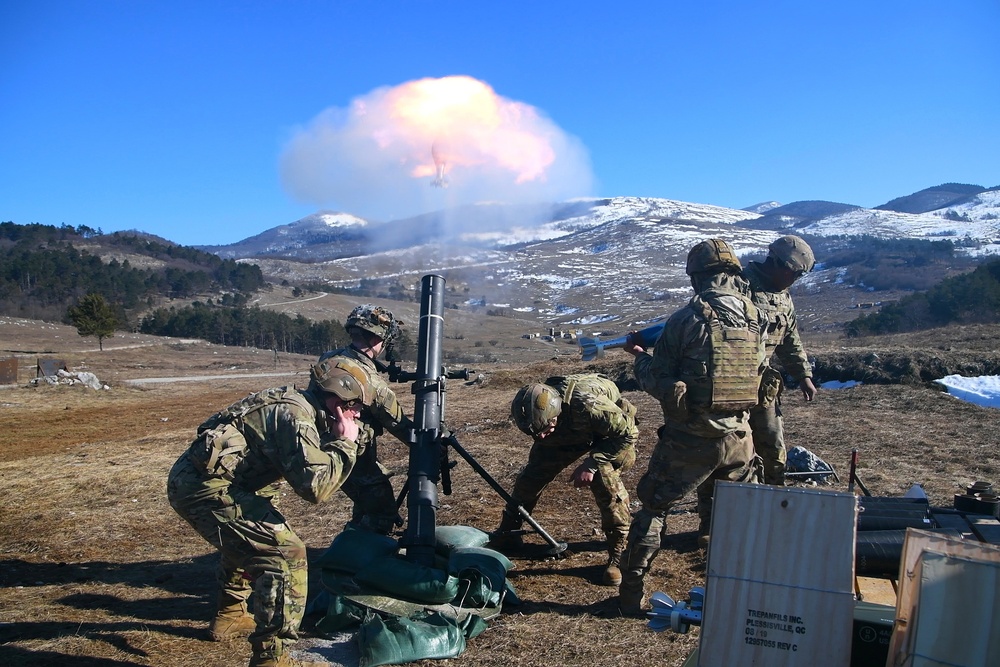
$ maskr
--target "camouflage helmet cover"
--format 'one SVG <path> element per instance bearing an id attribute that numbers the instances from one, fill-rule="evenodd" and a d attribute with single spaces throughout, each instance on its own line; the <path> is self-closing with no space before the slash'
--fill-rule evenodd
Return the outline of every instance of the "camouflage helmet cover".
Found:
<path id="1" fill-rule="evenodd" d="M 686 274 L 691 275 L 702 272 L 723 272 L 736 273 L 742 270 L 742 266 L 733 248 L 725 241 L 721 239 L 709 239 L 694 246 L 689 252 L 687 259 Z"/>
<path id="2" fill-rule="evenodd" d="M 310 374 L 310 388 L 335 395 L 345 402 L 359 400 L 367 406 L 371 401 L 370 390 L 366 374 L 359 364 L 349 359 L 341 357 L 332 357 L 321 361 L 311 367 Z"/>
<path id="3" fill-rule="evenodd" d="M 344 326 L 346 330 L 356 327 L 379 337 L 387 343 L 398 336 L 403 322 L 396 319 L 390 311 L 380 306 L 375 306 L 371 304 L 363 304 L 353 309 L 349 315 Z"/>
<path id="4" fill-rule="evenodd" d="M 810 272 L 815 267 L 815 258 L 812 249 L 802 238 L 794 235 L 787 235 L 778 238 L 769 245 L 769 254 L 795 272 L 804 273 Z"/>
<path id="5" fill-rule="evenodd" d="M 518 391 L 511 405 L 511 415 L 518 428 L 524 433 L 533 437 L 545 430 L 560 414 L 562 407 L 562 400 L 560 394 L 552 387 L 546 384 L 534 383 L 525 386 Z"/>

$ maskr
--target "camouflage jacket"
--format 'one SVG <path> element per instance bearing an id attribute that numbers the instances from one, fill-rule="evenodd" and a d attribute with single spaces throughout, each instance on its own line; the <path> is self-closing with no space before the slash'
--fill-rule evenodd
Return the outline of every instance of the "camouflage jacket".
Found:
<path id="1" fill-rule="evenodd" d="M 310 502 L 317 503 L 327 500 L 347 479 L 355 463 L 357 445 L 351 440 L 330 438 L 321 402 L 309 392 L 287 387 L 259 391 L 213 415 L 198 428 L 198 435 L 185 454 L 202 472 L 200 486 L 227 492 L 236 497 L 252 495 L 273 495 L 275 484 L 284 478 L 297 495 Z"/>
<path id="2" fill-rule="evenodd" d="M 750 262 L 741 275 L 750 283 L 752 301 L 767 317 L 766 357 L 769 364 L 772 356 L 776 356 L 785 372 L 797 380 L 812 376 L 812 368 L 805 351 L 798 331 L 795 310 L 789 290 L 773 291 L 758 262 Z"/>
<path id="3" fill-rule="evenodd" d="M 637 355 L 634 364 L 634 374 L 641 387 L 660 402 L 665 422 L 668 427 L 702 437 L 719 438 L 735 431 L 748 428 L 749 409 L 712 411 L 694 401 L 688 401 L 685 377 L 708 376 L 712 353 L 711 331 L 694 299 L 669 317 L 652 351 Z M 714 292 L 711 304 L 721 319 L 729 319 L 735 324 L 746 323 L 748 297 L 744 295 L 745 282 L 738 278 L 719 273 L 701 287 L 700 293 Z M 755 362 L 760 370 L 764 364 L 765 347 L 762 333 L 756 346 Z M 757 313 L 759 327 L 764 327 L 763 316 L 751 303 L 750 313 Z"/>
<path id="4" fill-rule="evenodd" d="M 333 357 L 344 357 L 356 362 L 364 369 L 373 397 L 370 405 L 362 410 L 361 420 L 367 428 L 364 436 L 366 445 L 376 437 L 385 431 L 389 432 L 402 442 L 408 444 L 413 425 L 411 420 L 405 416 L 395 394 L 388 384 L 381 376 L 373 360 L 367 355 L 351 346 L 327 352 L 319 357 L 320 361 Z"/>
<path id="5" fill-rule="evenodd" d="M 554 432 L 542 439 L 534 438 L 535 445 L 541 447 L 577 449 L 589 452 L 597 466 L 611 463 L 625 450 L 635 447 L 638 440 L 638 431 L 635 420 L 635 407 L 621 396 L 617 386 L 607 377 L 596 374 L 581 374 L 548 379 L 546 383 L 555 388 L 562 395 L 563 403 Z"/>

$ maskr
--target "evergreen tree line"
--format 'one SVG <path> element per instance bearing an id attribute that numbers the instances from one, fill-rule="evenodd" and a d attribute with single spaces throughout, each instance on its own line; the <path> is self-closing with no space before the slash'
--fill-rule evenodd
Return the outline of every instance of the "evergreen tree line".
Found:
<path id="1" fill-rule="evenodd" d="M 991 323 L 1000 322 L 1000 260 L 993 260 L 980 265 L 972 272 L 945 279 L 926 291 L 909 295 L 896 302 L 883 306 L 879 312 L 861 316 L 845 325 L 846 334 L 851 337 L 913 331 L 942 326 L 954 323 Z"/>
<path id="2" fill-rule="evenodd" d="M 281 352 L 314 355 L 347 346 L 350 340 L 341 322 L 337 320 L 312 321 L 299 314 L 294 317 L 281 313 L 242 305 L 231 307 L 196 302 L 183 308 L 158 308 L 142 319 L 139 329 L 143 334 L 202 339 L 216 344 L 273 349 Z M 404 327 L 394 345 L 396 357 L 401 360 L 409 358 L 414 348 L 414 342 Z"/>
<path id="3" fill-rule="evenodd" d="M 99 294 L 116 309 L 120 324 L 126 324 L 130 311 L 151 305 L 156 297 L 188 298 L 210 290 L 232 290 L 248 294 L 267 285 L 257 265 L 238 263 L 190 248 L 161 244 L 127 234 L 104 235 L 90 228 L 57 227 L 35 224 L 25 226 L 3 221 L 0 225 L 0 313 L 13 316 L 46 317 L 56 312 L 61 319 L 66 310 L 88 294 Z M 163 268 L 135 268 L 128 260 L 104 262 L 100 257 L 75 247 L 72 243 L 96 237 L 102 245 L 123 246 L 131 253 L 146 255 L 167 262 Z"/>
<path id="4" fill-rule="evenodd" d="M 312 321 L 299 314 L 294 318 L 285 314 L 253 307 L 220 307 L 196 302 L 191 306 L 180 308 L 158 308 L 143 318 L 139 326 L 141 333 L 163 336 L 200 338 L 216 344 L 274 349 L 281 352 L 317 355 L 329 350 L 345 346 L 349 341 L 342 324 L 335 320 Z"/>

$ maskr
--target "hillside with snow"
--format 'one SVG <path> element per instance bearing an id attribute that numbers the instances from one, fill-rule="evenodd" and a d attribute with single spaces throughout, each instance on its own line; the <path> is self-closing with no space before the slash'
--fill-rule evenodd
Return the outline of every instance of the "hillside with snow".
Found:
<path id="1" fill-rule="evenodd" d="M 366 221 L 342 214 L 317 214 L 227 247 L 225 256 L 247 257 L 273 279 L 339 288 L 357 287 L 362 280 L 394 282 L 409 290 L 425 273 L 447 274 L 455 305 L 480 306 L 557 326 L 576 328 L 608 322 L 619 328 L 649 321 L 679 306 L 689 295 L 689 281 L 683 270 L 689 247 L 706 238 L 719 237 L 728 240 L 741 256 L 763 255 L 771 240 L 788 233 L 827 237 L 856 236 L 954 241 L 962 254 L 1000 254 L 1000 191 L 985 190 L 950 202 L 947 208 L 919 213 L 911 213 L 818 201 L 779 205 L 776 201 L 760 205 L 753 211 L 645 197 L 581 199 L 556 204 L 510 206 L 493 202 L 388 222 Z M 823 267 L 821 256 L 818 269 L 801 280 L 798 289 L 820 290 L 841 282 L 841 272 Z"/>

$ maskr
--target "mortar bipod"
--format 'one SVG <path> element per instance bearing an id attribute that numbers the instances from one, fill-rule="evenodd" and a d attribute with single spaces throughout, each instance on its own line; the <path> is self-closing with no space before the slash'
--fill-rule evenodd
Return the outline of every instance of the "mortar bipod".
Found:
<path id="1" fill-rule="evenodd" d="M 519 514 L 550 547 L 545 555 L 562 557 L 567 555 L 568 544 L 564 542 L 558 542 L 540 526 L 525 508 L 516 504 L 513 498 L 458 441 L 452 433 L 442 439 L 446 444 L 463 458 L 494 490 L 509 506 L 515 506 Z"/>

